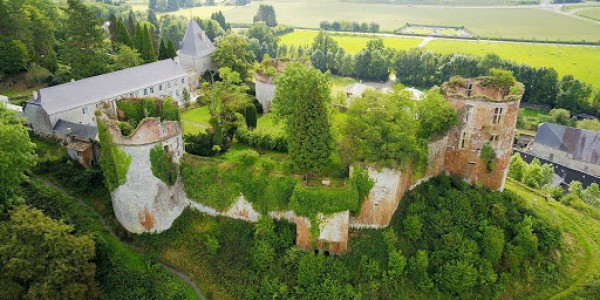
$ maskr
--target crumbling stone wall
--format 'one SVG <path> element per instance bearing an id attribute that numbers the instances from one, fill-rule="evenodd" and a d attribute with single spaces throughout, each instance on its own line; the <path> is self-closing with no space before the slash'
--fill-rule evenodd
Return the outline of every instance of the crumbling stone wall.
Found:
<path id="1" fill-rule="evenodd" d="M 519 106 L 519 100 L 503 102 L 494 102 L 483 99 L 468 99 L 458 96 L 447 97 L 448 102 L 458 113 L 459 125 L 452 128 L 448 135 L 448 144 L 444 160 L 444 167 L 449 174 L 459 177 L 470 183 L 480 183 L 491 190 L 503 190 L 511 153 Z M 480 158 L 481 151 L 486 144 L 490 145 L 495 152 L 496 158 L 493 162 L 493 170 L 488 170 L 487 163 Z M 499 109 L 503 113 L 498 117 Z"/>
<path id="2" fill-rule="evenodd" d="M 129 231 L 134 233 L 151 232 L 160 232 L 170 228 L 171 224 L 181 213 L 188 203 L 183 190 L 183 183 L 180 175 L 174 186 L 169 186 L 154 176 L 151 170 L 150 150 L 158 144 L 172 154 L 174 161 L 178 162 L 183 153 L 183 140 L 181 130 L 177 122 L 168 122 L 162 123 L 157 119 L 145 119 L 130 137 L 124 137 L 113 123 L 109 127 L 115 145 L 125 151 L 133 159 L 126 175 L 126 182 L 111 193 L 113 207 L 117 220 Z"/>
<path id="3" fill-rule="evenodd" d="M 311 232 L 311 227 L 317 225 L 311 223 L 311 220 L 305 217 L 295 217 L 294 221 L 296 225 L 296 246 L 304 249 L 311 250 L 315 248 L 321 251 L 328 251 L 332 253 L 342 253 L 347 251 L 348 247 L 348 242 L 350 218 L 350 212 L 348 211 L 341 212 L 326 216 L 322 214 L 317 215 L 317 221 L 319 228 L 319 237 L 314 244 Z"/>

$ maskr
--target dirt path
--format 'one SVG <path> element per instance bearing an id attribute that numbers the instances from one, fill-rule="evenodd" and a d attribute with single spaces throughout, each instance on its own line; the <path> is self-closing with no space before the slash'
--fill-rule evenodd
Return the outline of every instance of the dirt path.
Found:
<path id="1" fill-rule="evenodd" d="M 65 195 L 70 197 L 76 200 L 80 205 L 84 206 L 90 210 L 96 217 L 102 225 L 104 230 L 110 234 L 116 239 L 125 245 L 133 249 L 138 253 L 142 254 L 141 250 L 133 245 L 127 243 L 119 238 L 101 215 L 94 209 L 83 200 L 72 195 L 65 189 L 42 177 L 38 176 L 34 176 L 35 179 L 47 186 L 60 192 Z M 186 275 L 181 271 L 171 266 L 165 264 L 161 262 L 158 262 L 161 266 L 173 274 L 177 276 L 192 288 L 200 299 L 205 300 L 207 299 L 202 293 L 196 284 Z"/>

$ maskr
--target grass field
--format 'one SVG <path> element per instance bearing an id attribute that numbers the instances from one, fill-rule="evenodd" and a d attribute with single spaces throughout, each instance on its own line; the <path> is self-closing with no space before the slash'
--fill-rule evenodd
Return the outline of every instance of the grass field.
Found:
<path id="1" fill-rule="evenodd" d="M 577 15 L 579 15 L 587 18 L 596 20 L 600 20 L 600 7 L 595 7 L 593 8 L 588 8 L 577 12 Z"/>
<path id="2" fill-rule="evenodd" d="M 200 132 L 204 132 L 206 128 L 210 127 L 209 123 L 210 117 L 210 113 L 207 105 L 202 107 L 185 111 L 181 115 L 181 121 L 183 128 L 184 134 L 196 134 Z"/>
<path id="3" fill-rule="evenodd" d="M 541 40 L 600 41 L 600 24 L 567 16 L 549 11 L 535 8 L 495 8 L 473 7 L 433 7 L 354 3 L 332 0 L 323 1 L 295 0 L 291 1 L 268 1 L 254 2 L 249 6 L 223 11 L 228 22 L 239 23 L 251 23 L 260 3 L 273 5 L 280 23 L 301 27 L 318 28 L 320 21 L 348 20 L 363 22 L 376 22 L 380 24 L 383 30 L 392 31 L 408 23 L 429 25 L 450 26 L 463 26 L 482 37 L 524 38 Z"/>
<path id="4" fill-rule="evenodd" d="M 598 285 L 597 281 L 600 277 L 600 221 L 589 214 L 578 211 L 573 208 L 565 206 L 553 200 L 546 201 L 541 194 L 507 178 L 506 189 L 517 194 L 522 197 L 526 206 L 535 211 L 543 218 L 559 226 L 564 231 L 563 246 L 560 254 L 566 258 L 566 265 L 561 269 L 562 277 L 551 285 L 544 288 L 534 295 L 534 299 L 591 299 L 589 294 L 585 293 L 586 286 L 592 288 Z M 538 199 L 534 204 L 533 199 Z"/>
<path id="5" fill-rule="evenodd" d="M 543 66 L 552 67 L 561 75 L 570 74 L 581 80 L 591 84 L 598 88 L 600 84 L 600 47 L 583 47 L 573 46 L 539 45 L 508 43 L 486 42 L 456 41 L 445 40 L 433 40 L 424 47 L 436 52 L 447 54 L 454 53 L 460 53 L 477 55 L 482 56 L 488 53 L 495 53 L 504 59 L 539 67 Z"/>
<path id="6" fill-rule="evenodd" d="M 337 41 L 339 45 L 349 52 L 354 54 L 365 48 L 368 41 L 376 38 L 376 37 L 365 35 L 350 35 L 332 35 L 333 39 Z M 280 37 L 280 42 L 287 45 L 303 46 L 306 47 L 312 45 L 314 39 L 318 32 L 316 31 L 308 31 L 296 30 L 295 32 L 284 35 Z M 398 50 L 406 50 L 417 47 L 422 40 L 422 38 L 408 38 L 387 37 L 383 38 L 385 46 Z"/>

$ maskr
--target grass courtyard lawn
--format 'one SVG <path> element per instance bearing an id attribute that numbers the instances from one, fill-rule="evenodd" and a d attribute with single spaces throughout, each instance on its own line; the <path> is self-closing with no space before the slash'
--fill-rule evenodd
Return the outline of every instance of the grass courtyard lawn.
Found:
<path id="1" fill-rule="evenodd" d="M 544 287 L 540 287 L 540 292 L 535 295 L 535 299 L 590 299 L 594 296 L 586 293 L 586 288 L 597 289 L 600 276 L 600 222 L 589 214 L 581 212 L 570 207 L 565 206 L 551 199 L 546 202 L 543 195 L 507 178 L 506 189 L 517 194 L 523 198 L 525 205 L 550 222 L 558 225 L 564 231 L 563 244 L 560 255 L 565 258 L 565 265 L 560 267 L 561 277 L 551 285 Z M 533 198 L 538 200 L 534 203 Z"/>
<path id="2" fill-rule="evenodd" d="M 306 0 L 294 0 L 290 1 L 268 1 L 254 2 L 249 6 L 223 11 L 228 22 L 237 23 L 250 23 L 260 4 L 266 4 L 273 5 L 280 23 L 299 27 L 318 28 L 321 21 L 347 20 L 362 22 L 378 22 L 383 30 L 390 32 L 408 23 L 415 24 L 447 26 L 463 26 L 482 37 L 526 38 L 539 40 L 600 41 L 600 24 L 559 14 L 546 10 L 534 8 L 497 8 L 473 7 L 413 6 L 367 3 L 353 3 L 337 0 L 310 1 Z"/>
<path id="3" fill-rule="evenodd" d="M 483 56 L 488 53 L 495 53 L 504 59 L 526 64 L 537 67 L 553 67 L 558 72 L 560 76 L 570 74 L 581 80 L 591 84 L 598 88 L 600 84 L 600 47 L 560 46 L 539 44 L 533 45 L 529 44 L 467 41 L 437 40 L 432 40 L 424 48 L 437 52 L 446 54 L 457 53 L 471 54 L 476 55 Z"/>
<path id="4" fill-rule="evenodd" d="M 332 34 L 333 39 L 337 41 L 340 46 L 350 53 L 354 54 L 365 48 L 366 48 L 367 42 L 378 37 L 363 35 L 341 34 Z M 280 37 L 280 43 L 288 45 L 291 45 L 307 47 L 311 46 L 318 32 L 316 31 L 310 31 L 296 30 L 295 32 L 284 35 Z M 405 50 L 415 48 L 422 40 L 422 38 L 409 38 L 387 37 L 383 37 L 384 45 L 397 50 Z"/>
<path id="5" fill-rule="evenodd" d="M 184 134 L 196 134 L 200 132 L 204 132 L 206 128 L 210 127 L 209 121 L 210 119 L 210 114 L 208 106 L 204 106 L 202 107 L 196 108 L 184 111 L 181 115 L 181 118 Z"/>
<path id="6" fill-rule="evenodd" d="M 257 129 L 263 130 L 275 133 L 280 133 L 284 131 L 284 125 L 282 120 L 281 119 L 278 123 L 274 119 L 272 114 L 265 114 L 261 116 L 260 116 L 257 121 Z"/>

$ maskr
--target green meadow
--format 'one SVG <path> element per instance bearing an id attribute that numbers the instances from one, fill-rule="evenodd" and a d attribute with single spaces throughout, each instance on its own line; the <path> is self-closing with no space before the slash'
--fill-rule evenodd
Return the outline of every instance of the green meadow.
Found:
<path id="1" fill-rule="evenodd" d="M 581 80 L 591 84 L 596 87 L 600 87 L 600 47 L 560 46 L 556 45 L 538 44 L 507 43 L 491 42 L 457 41 L 449 40 L 432 40 L 424 48 L 437 52 L 446 54 L 457 53 L 469 54 L 482 56 L 488 53 L 494 53 L 505 59 L 538 67 L 553 67 L 561 75 L 570 74 Z"/>
<path id="2" fill-rule="evenodd" d="M 333 39 L 337 41 L 340 46 L 350 53 L 354 54 L 365 48 L 369 40 L 379 38 L 371 35 L 351 34 L 332 34 Z M 316 31 L 308 31 L 296 30 L 295 32 L 284 35 L 280 37 L 280 42 L 289 46 L 291 45 L 307 47 L 311 46 L 315 37 L 319 33 Z M 385 46 L 397 50 L 406 50 L 417 47 L 421 42 L 423 38 L 410 38 L 388 37 L 383 38 Z"/>

